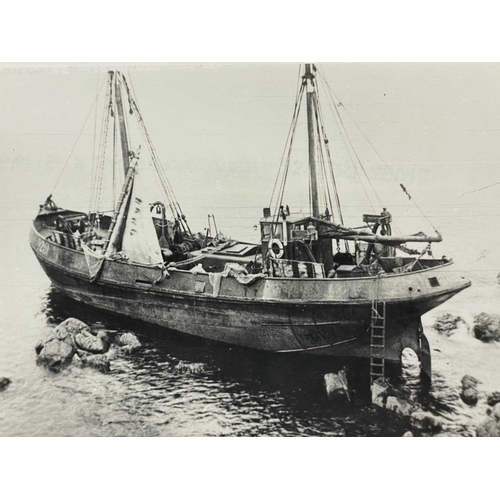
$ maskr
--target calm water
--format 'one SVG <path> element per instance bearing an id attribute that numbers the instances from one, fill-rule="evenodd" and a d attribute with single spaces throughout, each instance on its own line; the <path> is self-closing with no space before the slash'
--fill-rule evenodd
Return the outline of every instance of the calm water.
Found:
<path id="1" fill-rule="evenodd" d="M 28 232 L 38 206 L 51 191 L 96 93 L 95 73 L 1 74 L 0 181 L 2 188 L 0 227 L 2 246 L 0 265 L 0 375 L 12 379 L 11 385 L 0 393 L 0 436 L 251 436 L 255 435 L 400 436 L 408 429 L 406 422 L 369 406 L 363 384 L 353 381 L 353 402 L 341 406 L 329 401 L 324 393 L 322 373 L 338 367 L 303 358 L 284 358 L 227 347 L 116 319 L 73 303 L 54 291 L 28 246 Z M 442 339 L 431 329 L 435 316 L 446 311 L 460 314 L 470 323 L 477 312 L 500 312 L 500 290 L 495 278 L 500 269 L 500 186 L 471 195 L 466 192 L 500 180 L 498 76 L 497 66 L 337 65 L 331 69 L 339 84 L 335 87 L 347 104 L 393 170 L 391 176 L 367 147 L 360 152 L 376 188 L 394 216 L 399 232 L 410 233 L 420 230 L 433 231 L 392 178 L 395 172 L 446 238 L 434 251 L 455 258 L 457 271 L 473 279 L 475 285 L 423 319 L 432 349 L 434 381 L 428 394 L 409 373 L 407 383 L 419 404 L 445 419 L 444 435 L 470 435 L 485 412 L 484 397 L 475 409 L 468 408 L 458 399 L 460 380 L 467 372 L 482 381 L 482 391 L 500 390 L 500 349 L 495 345 L 485 345 L 466 332 Z M 144 115 L 192 228 L 206 228 L 207 213 L 216 215 L 219 229 L 236 238 L 255 241 L 259 236 L 253 227 L 267 204 L 289 124 L 297 67 L 279 66 L 265 67 L 275 75 L 268 79 L 249 65 L 227 68 L 221 69 L 174 69 L 133 75 Z M 94 330 L 131 331 L 138 335 L 144 347 L 135 354 L 113 361 L 109 375 L 74 367 L 55 375 L 36 365 L 34 345 L 69 315 L 86 321 Z M 88 142 L 75 151 L 53 199 L 63 207 L 86 209 L 93 135 L 92 126 L 81 135 Z M 347 225 L 359 225 L 362 213 L 371 212 L 362 191 L 353 191 L 357 179 L 344 154 L 334 146 L 341 141 L 331 141 Z M 304 191 L 304 184 L 294 183 L 284 203 L 299 207 L 293 196 Z M 202 362 L 203 372 L 193 374 L 178 367 Z M 293 175 L 307 163 L 298 161 L 292 165 Z"/>

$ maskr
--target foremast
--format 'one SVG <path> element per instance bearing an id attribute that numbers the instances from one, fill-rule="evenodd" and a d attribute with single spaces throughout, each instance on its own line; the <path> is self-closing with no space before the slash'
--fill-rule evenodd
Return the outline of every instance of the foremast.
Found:
<path id="1" fill-rule="evenodd" d="M 123 105 L 120 81 L 122 77 L 121 73 L 118 71 L 115 72 L 111 71 L 109 73 L 111 79 L 114 79 L 115 100 L 117 117 L 118 121 L 123 165 L 125 177 L 127 176 L 129 165 L 130 167 L 130 153 L 128 136 L 125 116 L 123 110 Z"/>

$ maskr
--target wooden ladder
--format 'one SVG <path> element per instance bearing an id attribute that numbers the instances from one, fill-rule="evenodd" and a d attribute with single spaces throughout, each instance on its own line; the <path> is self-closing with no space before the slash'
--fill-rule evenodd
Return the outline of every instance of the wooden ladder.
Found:
<path id="1" fill-rule="evenodd" d="M 385 381 L 385 356 L 386 310 L 386 303 L 373 300 L 371 306 L 370 340 L 370 384 L 372 384 L 376 379 L 381 378 Z"/>

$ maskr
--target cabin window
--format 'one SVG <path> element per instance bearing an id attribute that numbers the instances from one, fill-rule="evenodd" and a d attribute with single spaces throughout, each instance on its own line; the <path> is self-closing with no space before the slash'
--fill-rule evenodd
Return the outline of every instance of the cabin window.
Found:
<path id="1" fill-rule="evenodd" d="M 272 238 L 277 238 L 281 240 L 283 232 L 282 231 L 282 223 L 273 224 L 269 223 L 261 224 L 262 241 L 268 241 Z"/>

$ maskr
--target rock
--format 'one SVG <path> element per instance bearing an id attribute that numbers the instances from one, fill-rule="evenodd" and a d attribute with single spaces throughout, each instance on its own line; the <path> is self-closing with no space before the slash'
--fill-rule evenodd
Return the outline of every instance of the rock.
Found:
<path id="1" fill-rule="evenodd" d="M 379 378 L 374 381 L 371 387 L 371 391 L 372 401 L 373 404 L 382 408 L 385 408 L 385 405 L 387 398 L 389 386 L 387 382 L 383 379 Z"/>
<path id="2" fill-rule="evenodd" d="M 89 353 L 83 350 L 77 348 L 75 354 L 81 359 L 79 360 L 85 361 L 86 357 L 90 354 Z"/>
<path id="3" fill-rule="evenodd" d="M 465 324 L 465 321 L 459 316 L 454 315 L 449 313 L 446 313 L 441 316 L 437 318 L 433 326 L 434 329 L 440 334 L 448 337 L 454 334 L 461 323 Z"/>
<path id="4" fill-rule="evenodd" d="M 203 363 L 187 363 L 182 360 L 175 366 L 174 370 L 180 373 L 186 373 L 197 374 L 202 373 L 206 371 L 206 365 Z"/>
<path id="5" fill-rule="evenodd" d="M 72 365 L 75 366 L 79 367 L 83 367 L 84 363 L 82 357 L 78 354 L 78 350 L 74 355 L 72 361 Z"/>
<path id="6" fill-rule="evenodd" d="M 37 355 L 40 354 L 40 353 L 43 348 L 45 341 L 43 340 L 39 340 L 35 346 L 35 350 Z"/>
<path id="7" fill-rule="evenodd" d="M 460 396 L 463 402 L 470 406 L 475 406 L 477 403 L 479 398 L 477 389 L 471 388 L 467 388 L 461 392 Z"/>
<path id="8" fill-rule="evenodd" d="M 483 312 L 478 315 L 474 316 L 474 327 L 473 325 L 474 334 L 476 338 L 485 342 L 500 341 L 500 315 L 496 314 L 491 314 Z"/>
<path id="9" fill-rule="evenodd" d="M 464 375 L 462 379 L 461 380 L 462 387 L 463 389 L 472 388 L 476 388 L 478 384 L 482 383 L 477 379 L 469 375 Z"/>
<path id="10" fill-rule="evenodd" d="M 117 358 L 118 358 L 122 348 L 118 347 L 113 345 L 106 353 L 106 356 L 109 361 L 111 361 Z"/>
<path id="11" fill-rule="evenodd" d="M 101 331 L 97 333 L 97 338 L 101 340 L 105 347 L 105 350 L 109 349 L 111 342 L 112 337 L 111 336 L 108 332 L 102 331 Z"/>
<path id="12" fill-rule="evenodd" d="M 418 431 L 427 433 L 432 432 L 436 432 L 442 429 L 442 424 L 441 420 L 437 417 L 428 412 L 420 411 L 420 410 L 411 414 L 410 419 L 410 423 L 413 428 Z"/>
<path id="13" fill-rule="evenodd" d="M 43 365 L 53 372 L 58 372 L 63 368 L 71 363 L 73 357 L 76 349 L 71 344 L 56 338 L 50 338 L 43 346 L 37 357 L 37 364 Z"/>
<path id="14" fill-rule="evenodd" d="M 462 401 L 470 406 L 474 406 L 477 404 L 479 397 L 477 386 L 480 382 L 480 381 L 469 375 L 465 375 L 461 380 L 462 388 L 460 395 Z"/>
<path id="15" fill-rule="evenodd" d="M 414 437 L 413 433 L 410 431 L 408 431 L 404 433 L 402 437 Z"/>
<path id="16" fill-rule="evenodd" d="M 394 412 L 398 415 L 405 417 L 409 417 L 413 409 L 411 403 L 400 398 L 395 396 L 388 396 L 385 407 L 389 410 Z"/>
<path id="17" fill-rule="evenodd" d="M 124 333 L 117 339 L 117 343 L 122 346 L 125 353 L 131 353 L 139 349 L 142 345 L 134 334 L 130 333 Z"/>
<path id="18" fill-rule="evenodd" d="M 88 325 L 81 321 L 75 318 L 68 318 L 56 327 L 54 335 L 58 340 L 64 341 L 71 344 L 76 348 L 75 337 L 79 334 L 91 334 L 91 331 Z"/>
<path id="19" fill-rule="evenodd" d="M 104 373 L 108 373 L 110 370 L 110 362 L 105 354 L 88 354 L 83 360 L 84 365 L 94 368 Z"/>
<path id="20" fill-rule="evenodd" d="M 492 412 L 492 416 L 496 421 L 500 421 L 500 403 L 497 403 L 494 407 Z"/>
<path id="21" fill-rule="evenodd" d="M 494 406 L 498 403 L 500 403 L 500 392 L 496 391 L 487 396 L 487 404 L 490 406 Z"/>
<path id="22" fill-rule="evenodd" d="M 87 351 L 94 354 L 101 354 L 107 350 L 108 346 L 102 339 L 97 336 L 93 335 L 90 330 L 78 333 L 74 336 L 74 340 L 77 348 Z"/>
<path id="23" fill-rule="evenodd" d="M 324 381 L 327 394 L 329 399 L 335 399 L 339 398 L 350 400 L 348 389 L 347 375 L 345 370 L 341 370 L 337 373 L 328 373 L 324 375 Z"/>
<path id="24" fill-rule="evenodd" d="M 0 377 L 0 391 L 2 391 L 6 389 L 11 382 L 11 380 L 5 377 Z"/>
<path id="25" fill-rule="evenodd" d="M 493 418 L 486 418 L 476 429 L 476 437 L 500 437 L 500 421 L 496 420 Z"/>

